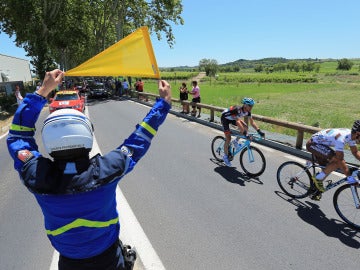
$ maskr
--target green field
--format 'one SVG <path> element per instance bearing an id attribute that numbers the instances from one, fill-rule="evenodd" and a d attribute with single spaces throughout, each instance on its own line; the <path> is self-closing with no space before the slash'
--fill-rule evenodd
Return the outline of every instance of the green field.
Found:
<path id="1" fill-rule="evenodd" d="M 213 78 L 211 80 L 207 77 L 199 83 L 201 93 L 202 103 L 215 105 L 221 107 L 227 107 L 231 105 L 239 104 L 243 97 L 253 97 L 257 103 L 253 109 L 254 114 L 271 117 L 278 119 L 322 128 L 335 127 L 350 127 L 355 119 L 360 119 L 360 105 L 359 100 L 360 86 L 359 63 L 355 62 L 351 71 L 336 71 L 336 62 L 326 62 L 321 64 L 319 73 L 310 72 L 306 73 L 301 72 L 298 74 L 289 72 L 266 74 L 253 74 L 255 76 L 283 78 L 285 82 L 290 77 L 307 77 L 316 79 L 317 83 L 268 83 L 256 82 L 244 83 L 240 82 L 245 75 L 248 76 L 245 72 L 218 74 L 217 79 Z M 292 134 L 292 131 L 262 123 L 259 123 L 264 129 L 283 133 Z M 169 80 L 172 86 L 174 99 L 179 97 L 178 89 L 182 80 Z M 146 84 L 145 91 L 155 93 L 157 93 L 156 81 L 147 80 Z M 188 87 L 191 87 L 191 80 L 187 80 Z"/>

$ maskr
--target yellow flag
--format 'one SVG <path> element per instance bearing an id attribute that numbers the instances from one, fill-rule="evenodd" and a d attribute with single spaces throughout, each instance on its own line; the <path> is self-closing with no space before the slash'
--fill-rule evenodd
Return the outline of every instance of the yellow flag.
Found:
<path id="1" fill-rule="evenodd" d="M 134 32 L 108 48 L 82 64 L 70 70 L 65 72 L 65 76 L 127 76 L 153 78 L 160 78 L 160 73 L 157 64 L 147 27 L 143 26 Z"/>

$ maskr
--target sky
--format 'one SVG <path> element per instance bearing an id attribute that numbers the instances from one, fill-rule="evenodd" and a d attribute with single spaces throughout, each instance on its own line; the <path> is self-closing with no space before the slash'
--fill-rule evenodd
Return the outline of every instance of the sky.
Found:
<path id="1" fill-rule="evenodd" d="M 282 57 L 290 59 L 307 58 L 332 59 L 350 58 L 360 58 L 360 18 L 359 14 L 360 6 L 360 0 L 220 0 L 182 0 L 184 25 L 172 25 L 175 43 L 172 49 L 163 37 L 159 42 L 155 35 L 151 35 L 152 44 L 159 67 L 194 66 L 198 65 L 201 59 L 215 59 L 220 65 L 242 59 L 253 60 L 271 57 Z M 28 59 L 24 50 L 15 46 L 13 41 L 6 34 L 0 33 L 0 54 Z"/>

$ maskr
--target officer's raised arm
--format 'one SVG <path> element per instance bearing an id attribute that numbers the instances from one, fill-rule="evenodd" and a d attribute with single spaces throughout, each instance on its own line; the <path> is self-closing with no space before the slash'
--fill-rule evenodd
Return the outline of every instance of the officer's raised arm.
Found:
<path id="1" fill-rule="evenodd" d="M 49 93 L 57 87 L 62 81 L 63 75 L 64 77 L 64 72 L 58 69 L 57 69 L 47 72 L 46 73 L 42 86 L 36 91 L 37 94 L 43 96 L 43 97 L 47 97 Z"/>
<path id="2" fill-rule="evenodd" d="M 159 93 L 160 97 L 164 98 L 164 100 L 171 104 L 171 87 L 169 83 L 167 81 L 163 80 L 159 80 L 158 85 Z"/>

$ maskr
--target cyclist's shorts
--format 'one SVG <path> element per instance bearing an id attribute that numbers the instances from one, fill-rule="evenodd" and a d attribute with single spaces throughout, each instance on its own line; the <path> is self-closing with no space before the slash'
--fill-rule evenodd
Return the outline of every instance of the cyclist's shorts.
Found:
<path id="1" fill-rule="evenodd" d="M 223 130 L 225 134 L 229 134 L 231 133 L 230 128 L 230 124 L 235 125 L 236 125 L 236 121 L 234 120 L 232 120 L 226 119 L 224 115 L 221 116 L 221 121 L 223 128 Z"/>
<path id="2" fill-rule="evenodd" d="M 311 139 L 306 145 L 307 150 L 314 155 L 314 156 L 317 160 L 319 164 L 325 166 L 329 161 L 329 160 L 335 156 L 335 152 L 333 149 L 326 145 L 314 143 Z"/>

